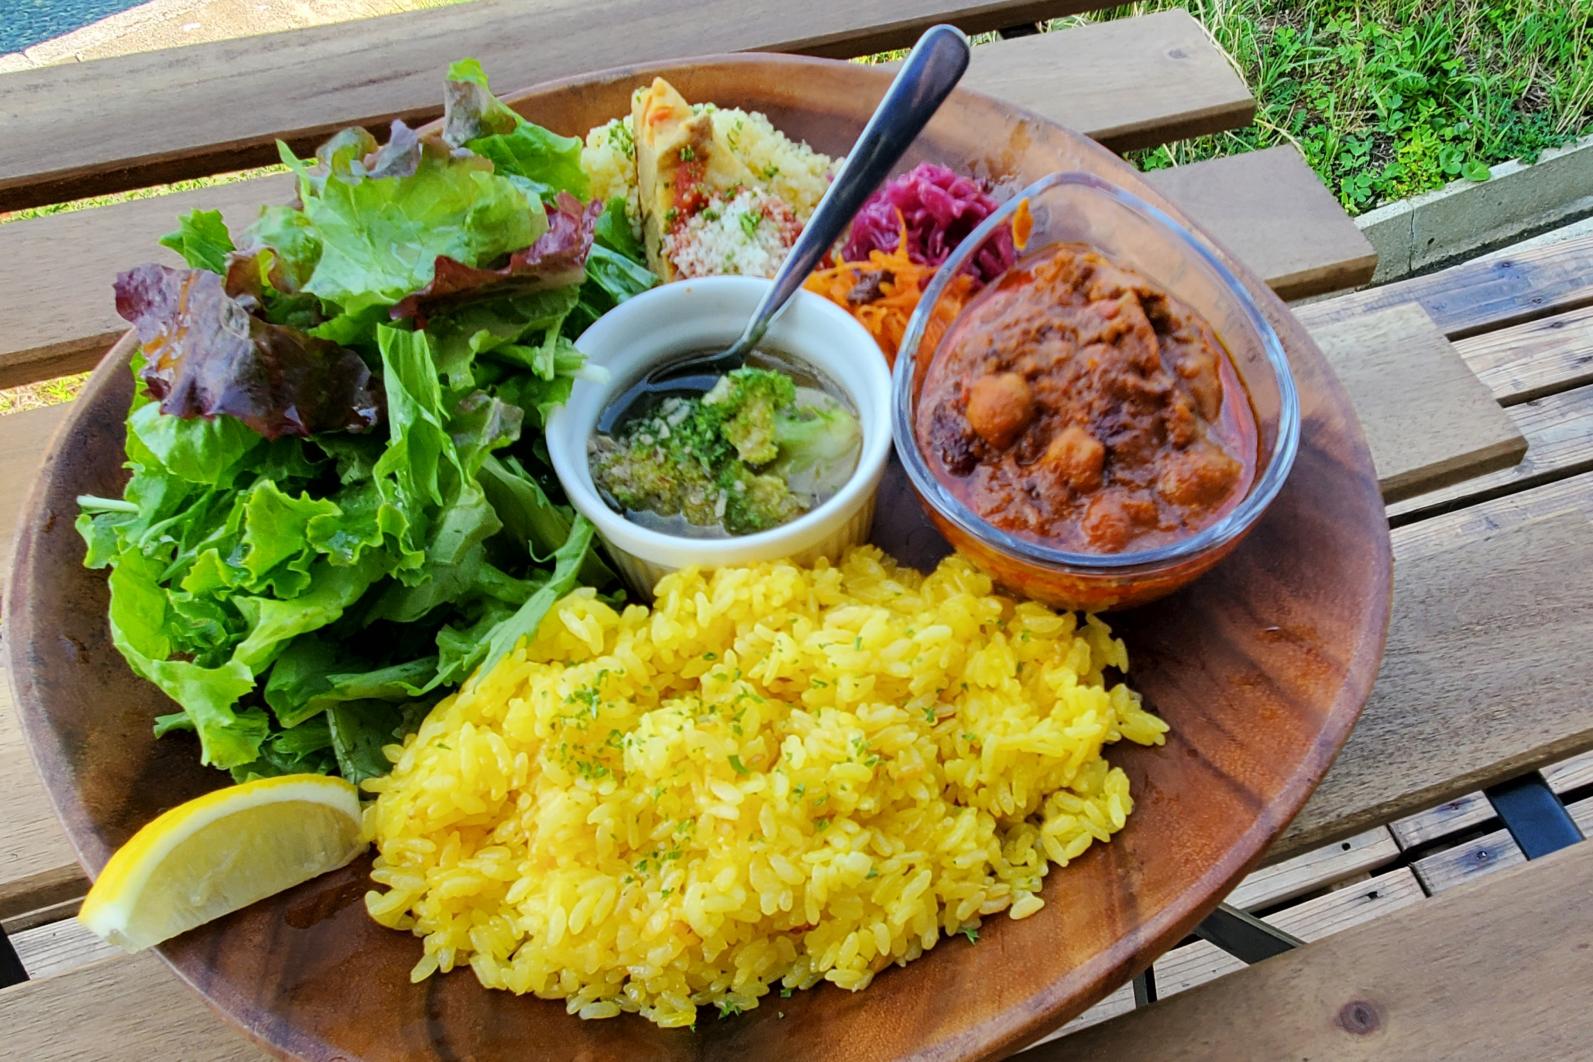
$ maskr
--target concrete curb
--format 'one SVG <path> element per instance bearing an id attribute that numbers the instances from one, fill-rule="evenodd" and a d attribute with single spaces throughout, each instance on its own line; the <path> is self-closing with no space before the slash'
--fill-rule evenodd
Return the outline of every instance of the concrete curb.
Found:
<path id="1" fill-rule="evenodd" d="M 1356 218 L 1356 223 L 1378 251 L 1379 263 L 1371 283 L 1378 284 L 1437 268 L 1593 214 L 1593 135 L 1569 145 L 1543 153 L 1538 162 L 1529 166 L 1513 161 L 1493 166 L 1488 182 L 1457 181 L 1441 189 L 1381 207 Z"/>

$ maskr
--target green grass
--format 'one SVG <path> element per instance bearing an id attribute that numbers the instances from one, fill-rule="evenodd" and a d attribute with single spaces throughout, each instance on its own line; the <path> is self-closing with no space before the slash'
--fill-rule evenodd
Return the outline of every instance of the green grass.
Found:
<path id="1" fill-rule="evenodd" d="M 1052 21 L 1048 30 L 1182 6 L 1201 22 L 1233 61 L 1258 101 L 1257 120 L 1247 129 L 1185 141 L 1137 154 L 1134 161 L 1148 169 L 1292 142 L 1351 214 L 1436 188 L 1458 178 L 1486 179 L 1488 166 L 1515 158 L 1534 161 L 1540 152 L 1593 130 L 1593 0 L 1148 0 L 1095 13 Z"/>
<path id="2" fill-rule="evenodd" d="M 175 193 L 228 184 L 252 178 L 287 172 L 286 165 L 273 165 L 258 168 L 183 180 L 154 186 L 0 213 L 0 224 L 21 221 L 135 200 L 154 198 Z M 173 228 L 177 222 L 173 215 Z"/>

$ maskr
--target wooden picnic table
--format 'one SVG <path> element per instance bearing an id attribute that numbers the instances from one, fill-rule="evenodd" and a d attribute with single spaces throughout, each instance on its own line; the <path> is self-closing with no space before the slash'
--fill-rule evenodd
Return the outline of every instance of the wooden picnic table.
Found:
<path id="1" fill-rule="evenodd" d="M 1593 823 L 1593 239 L 1587 238 L 1476 261 L 1417 279 L 1313 302 L 1296 309 L 1343 379 L 1368 436 L 1389 510 L 1396 564 L 1392 628 L 1379 683 L 1358 727 L 1312 801 L 1227 901 L 1308 943 L 1250 967 L 1205 940 L 1185 942 L 1152 966 L 1159 1002 L 1139 1007 L 1127 985 L 1032 1051 L 1035 1058 L 1584 1056 L 1593 1028 L 1582 987 L 1593 977 L 1593 845 L 1544 853 Z M 1240 126 L 1251 120 L 1254 100 L 1195 21 L 1177 11 L 1036 36 L 1031 21 L 1093 6 L 1086 0 L 833 0 L 750 9 L 732 0 L 699 0 L 688 17 L 655 0 L 482 0 L 463 6 L 1 76 L 0 211 L 237 169 L 270 161 L 277 136 L 302 147 L 344 124 L 431 117 L 442 61 L 476 54 L 501 86 L 528 84 L 599 67 L 715 51 L 767 49 L 846 57 L 904 44 L 934 21 L 1009 33 L 978 48 L 966 83 L 1076 127 L 1119 150 Z M 0 1041 L 15 1058 L 259 1058 L 152 956 L 115 955 L 71 920 L 87 884 L 26 756 L 5 683 L 0 683 L 0 985 Z M 121 329 L 108 297 L 114 272 L 149 257 L 178 212 L 202 206 L 234 210 L 286 197 L 284 177 L 270 176 L 0 225 L 0 387 L 90 368 Z M 1291 147 L 1283 147 L 1156 172 L 1151 179 L 1286 298 L 1326 295 L 1365 282 L 1375 261 L 1369 245 Z M 14 519 L 65 406 L 0 417 L 0 536 L 8 565 Z"/>

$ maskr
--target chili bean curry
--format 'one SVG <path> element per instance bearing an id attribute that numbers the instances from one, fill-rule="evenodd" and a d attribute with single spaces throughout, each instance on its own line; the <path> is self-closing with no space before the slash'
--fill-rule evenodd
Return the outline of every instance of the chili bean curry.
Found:
<path id="1" fill-rule="evenodd" d="M 1239 504 L 1255 476 L 1258 456 L 1256 419 L 1243 386 L 1214 332 L 1194 311 L 1134 272 L 1116 265 L 1084 245 L 1058 244 L 1025 258 L 980 296 L 947 335 L 926 371 L 915 418 L 916 442 L 939 480 L 982 518 L 1004 531 L 1075 553 L 1115 553 L 1170 544 L 1211 524 Z"/>

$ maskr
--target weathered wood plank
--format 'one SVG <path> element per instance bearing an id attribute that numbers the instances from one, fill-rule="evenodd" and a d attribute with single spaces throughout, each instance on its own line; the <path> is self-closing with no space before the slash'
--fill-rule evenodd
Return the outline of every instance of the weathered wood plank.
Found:
<path id="1" fill-rule="evenodd" d="M 1456 846 L 1432 854 L 1414 862 L 1411 867 L 1428 894 L 1436 895 L 1462 884 L 1527 861 L 1523 852 L 1505 829 L 1499 829 Z"/>
<path id="2" fill-rule="evenodd" d="M 1308 942 L 1378 918 L 1424 900 L 1424 894 L 1414 875 L 1405 867 L 1283 910 L 1266 919 L 1269 923 Z M 1158 997 L 1167 997 L 1244 968 L 1243 962 L 1208 942 L 1199 941 L 1173 950 L 1154 964 Z"/>
<path id="3" fill-rule="evenodd" d="M 1225 902 L 1250 911 L 1286 900 L 1329 886 L 1383 866 L 1399 857 L 1399 847 L 1387 828 L 1379 826 L 1346 839 L 1261 868 L 1249 875 L 1230 893 Z"/>
<path id="4" fill-rule="evenodd" d="M 65 973 L 0 990 L 0 1043 L 4 1043 L 8 1057 L 39 1062 L 129 1062 L 151 1059 L 180 1059 L 184 1062 L 261 1062 L 266 1056 L 224 1023 L 152 953 L 131 957 L 113 957 Z"/>
<path id="5" fill-rule="evenodd" d="M 1309 326 L 1325 321 L 1343 319 L 1406 303 L 1419 304 L 1450 339 L 1457 339 L 1570 311 L 1593 303 L 1593 235 L 1463 264 L 1444 270 L 1298 308 L 1297 314 Z"/>
<path id="6" fill-rule="evenodd" d="M 1529 446 L 1521 431 L 1419 306 L 1408 304 L 1314 326 L 1311 331 L 1349 394 L 1367 438 L 1385 499 L 1393 502 L 1517 464 Z"/>
<path id="7" fill-rule="evenodd" d="M 1390 519 L 1397 525 L 1411 522 L 1424 516 L 1457 508 L 1593 469 L 1593 384 L 1553 394 L 1503 409 L 1526 441 L 1526 454 L 1517 463 L 1418 494 L 1404 494 L 1389 506 Z M 1426 425 L 1436 431 L 1439 425 Z"/>
<path id="8" fill-rule="evenodd" d="M 1292 299 L 1355 286 L 1368 280 L 1376 264 L 1376 253 L 1354 224 L 1345 225 L 1342 208 L 1310 170 L 1294 147 L 1286 145 L 1152 172 L 1145 175 L 1152 184 L 1179 205 L 1246 264 L 1257 270 L 1283 299 Z"/>
<path id="9" fill-rule="evenodd" d="M 1461 543 L 1559 514 L 1578 513 L 1593 520 L 1593 472 L 1577 475 L 1393 528 L 1391 534 L 1397 564 L 1419 556 L 1448 550 Z"/>
<path id="10" fill-rule="evenodd" d="M 67 918 L 16 933 L 9 937 L 30 978 L 37 979 L 61 973 L 121 953 L 85 928 L 74 918 Z"/>
<path id="11" fill-rule="evenodd" d="M 277 137 L 305 148 L 347 124 L 383 124 L 398 116 L 414 124 L 440 112 L 442 76 L 450 59 L 475 55 L 504 90 L 614 66 L 717 52 L 765 50 L 845 57 L 905 45 L 931 24 L 949 22 L 973 33 L 1089 8 L 1090 0 L 924 0 L 905 6 L 893 0 L 826 0 L 750 9 L 743 0 L 698 0 L 684 19 L 676 6 L 643 0 L 543 0 L 535 5 L 485 0 L 475 3 L 13 73 L 0 78 L 0 122 L 7 130 L 8 151 L 0 159 L 0 211 L 273 162 Z M 1155 84 L 1137 90 L 1155 95 Z"/>
<path id="12" fill-rule="evenodd" d="M 1578 514 L 1557 517 L 1494 535 L 1444 553 L 1399 560 L 1396 565 L 1392 624 L 1382 668 L 1371 698 L 1346 745 L 1310 801 L 1268 854 L 1277 860 L 1593 747 L 1593 704 L 1585 694 L 1593 684 L 1593 655 L 1565 651 L 1593 640 L 1593 524 Z"/>
<path id="13" fill-rule="evenodd" d="M 1568 810 L 1573 820 L 1586 838 L 1593 835 L 1593 798 L 1587 798 L 1569 806 Z"/>
<path id="14" fill-rule="evenodd" d="M 1347 840 L 1258 870 L 1244 879 L 1226 899 L 1227 903 L 1251 910 L 1341 882 L 1350 877 L 1379 867 L 1398 857 L 1399 850 L 1387 828 L 1379 827 Z M 1125 985 L 1059 1029 L 1038 1041 L 1036 1045 L 1067 1035 L 1134 1009 L 1132 985 Z M 1338 902 L 1328 910 L 1336 911 L 1345 906 L 1366 910 L 1366 918 L 1387 907 L 1370 908 L 1364 901 L 1364 892 L 1358 885 L 1357 890 L 1340 890 Z M 1315 925 L 1324 924 L 1329 916 L 1319 905 L 1303 920 L 1309 934 Z M 1282 911 L 1268 920 L 1282 926 L 1291 916 Z M 1401 880 L 1398 892 L 1402 896 L 1408 891 Z"/>
<path id="15" fill-rule="evenodd" d="M 1586 902 L 1586 883 L 1593 874 L 1593 844 L 1581 844 L 1268 961 L 1036 1050 L 1034 1059 L 1079 1062 L 1151 1058 L 1168 1061 L 1235 1058 L 1236 1036 L 1243 1035 L 1243 1057 L 1260 1059 L 1519 1058 L 1581 1058 L 1593 1038 L 1593 1011 L 1585 1005 L 1586 987 L 1593 975 L 1593 910 Z"/>
<path id="16" fill-rule="evenodd" d="M 0 831 L 0 918 L 7 918 L 83 894 L 87 883 L 37 776 L 18 727 L 8 669 L 0 666 L 0 808 L 4 808 L 4 827 Z"/>
<path id="17" fill-rule="evenodd" d="M 1183 10 L 1176 10 L 1085 26 L 1058 32 L 993 42 L 977 47 L 961 84 L 1016 104 L 1083 132 L 1119 152 L 1246 125 L 1254 115 L 1254 100 L 1245 84 L 1199 23 Z"/>
<path id="18" fill-rule="evenodd" d="M 1394 821 L 1388 827 L 1401 849 L 1408 849 L 1488 823 L 1497 817 L 1491 804 L 1482 792 L 1471 792 L 1452 799 L 1421 812 Z"/>
<path id="19" fill-rule="evenodd" d="M 1593 306 L 1480 334 L 1454 344 L 1477 375 L 1505 405 L 1510 405 L 1593 382 Z"/>
<path id="20" fill-rule="evenodd" d="M 78 896 L 55 903 L 23 911 L 0 919 L 0 926 L 8 935 L 22 932 L 34 928 L 74 917 L 81 906 L 82 897 Z"/>
<path id="21" fill-rule="evenodd" d="M 68 406 L 60 405 L 0 416 L 0 585 L 8 576 L 14 543 L 16 523 L 21 514 L 22 505 L 42 465 L 49 440 L 66 415 Z"/>
<path id="22" fill-rule="evenodd" d="M 1352 874 L 1366 871 L 1397 857 L 1398 849 L 1387 830 L 1380 827 L 1351 839 L 1257 871 L 1242 882 L 1225 901 L 1249 910 L 1340 881 Z M 1407 871 L 1398 871 L 1352 889 L 1346 888 L 1268 917 L 1268 921 L 1308 940 L 1411 903 L 1422 895 Z M 1166 993 L 1177 989 L 1162 987 L 1162 962 L 1169 963 L 1170 975 L 1181 979 L 1182 988 L 1228 972 L 1222 954 L 1203 942 L 1172 951 L 1157 964 L 1158 991 Z M 1060 1038 L 1135 1009 L 1132 986 L 1126 984 L 1058 1030 L 1036 1042 L 1035 1046 Z"/>
<path id="23" fill-rule="evenodd" d="M 1593 752 L 1587 752 L 1545 767 L 1542 772 L 1545 780 L 1554 791 L 1561 794 L 1593 785 Z"/>

